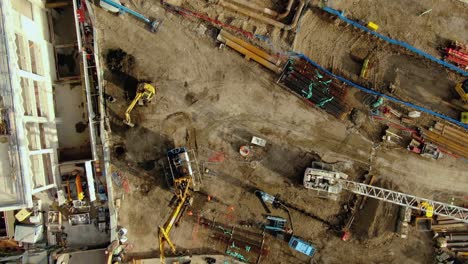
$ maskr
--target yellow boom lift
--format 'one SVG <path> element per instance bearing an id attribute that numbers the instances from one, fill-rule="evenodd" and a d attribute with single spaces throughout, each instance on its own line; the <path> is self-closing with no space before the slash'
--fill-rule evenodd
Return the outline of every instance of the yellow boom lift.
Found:
<path id="1" fill-rule="evenodd" d="M 140 83 L 137 88 L 137 92 L 135 97 L 131 103 L 128 107 L 125 112 L 125 116 L 124 123 L 132 128 L 135 124 L 131 122 L 131 118 L 130 114 L 133 109 L 137 103 L 143 105 L 150 102 L 153 98 L 156 92 L 156 91 L 155 87 L 148 83 Z"/>
<path id="2" fill-rule="evenodd" d="M 161 263 L 165 263 L 164 247 L 166 242 L 170 247 L 173 253 L 175 253 L 176 249 L 169 236 L 172 228 L 178 221 L 184 212 L 186 207 L 192 203 L 192 198 L 189 192 L 189 187 L 192 181 L 190 176 L 186 177 L 180 178 L 174 180 L 174 187 L 176 203 L 176 206 L 171 214 L 170 218 L 167 221 L 163 226 L 159 226 L 159 234 L 158 232 L 159 239 L 160 257 Z"/>
<path id="3" fill-rule="evenodd" d="M 176 249 L 169 236 L 172 229 L 180 220 L 186 208 L 192 204 L 191 190 L 198 191 L 201 183 L 201 176 L 199 172 L 199 166 L 193 151 L 188 150 L 184 147 L 172 149 L 167 152 L 167 158 L 169 167 L 167 171 L 165 168 L 166 179 L 169 186 L 174 190 L 174 196 L 170 204 L 176 204 L 169 218 L 163 226 L 159 226 L 159 230 L 158 235 L 159 239 L 160 257 L 161 263 L 165 263 L 164 247 L 167 242 L 173 253 L 175 253 Z"/>

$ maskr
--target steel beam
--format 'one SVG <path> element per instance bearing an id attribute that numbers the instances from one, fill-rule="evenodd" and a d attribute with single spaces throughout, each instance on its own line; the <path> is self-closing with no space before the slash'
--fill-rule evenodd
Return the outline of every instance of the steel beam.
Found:
<path id="1" fill-rule="evenodd" d="M 451 218 L 459 220 L 468 224 L 468 208 L 464 208 L 431 200 L 399 192 L 393 191 L 378 187 L 342 179 L 339 181 L 343 183 L 343 188 L 354 193 L 399 205 L 411 208 L 416 210 L 425 211 L 424 209 L 419 206 L 422 202 L 428 202 L 433 208 L 433 214 L 438 215 L 447 216 Z"/>

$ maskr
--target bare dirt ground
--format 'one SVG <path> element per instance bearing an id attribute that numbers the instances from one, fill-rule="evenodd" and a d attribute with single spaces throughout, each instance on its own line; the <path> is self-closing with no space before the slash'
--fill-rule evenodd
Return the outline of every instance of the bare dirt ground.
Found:
<path id="1" fill-rule="evenodd" d="M 379 32 L 391 37 L 408 43 L 422 50 L 435 56 L 439 57 L 440 53 L 436 48 L 445 46 L 447 41 L 455 41 L 468 42 L 468 18 L 466 11 L 468 4 L 456 0 L 438 1 L 434 0 L 424 1 L 407 1 L 363 0 L 347 1 L 331 0 L 326 4 L 333 8 L 345 11 L 347 16 L 356 19 L 375 22 L 380 26 Z M 422 13 L 431 9 L 433 10 L 424 15 L 420 16 Z"/>
<path id="2" fill-rule="evenodd" d="M 355 30 L 350 26 L 338 25 L 329 19 L 317 8 L 312 8 L 304 14 L 302 21 L 302 26 L 296 37 L 293 47 L 294 50 L 305 54 L 323 66 L 336 70 L 349 78 L 372 88 L 388 94 L 390 85 L 394 85 L 396 88 L 392 95 L 396 97 L 458 119 L 459 113 L 448 104 L 452 98 L 459 98 L 454 91 L 454 85 L 464 79 L 460 76 L 450 72 L 441 66 L 403 50 L 392 47 L 383 42 L 377 41 L 369 36 Z M 367 82 L 363 82 L 358 77 L 362 68 L 363 58 L 370 56 L 370 75 Z M 364 54 L 361 60 L 354 58 L 352 54 Z M 461 28 L 460 36 L 468 33 L 461 33 L 465 29 Z"/>
<path id="3" fill-rule="evenodd" d="M 359 179 L 372 164 L 372 171 L 386 187 L 421 196 L 440 199 L 461 198 L 468 188 L 468 165 L 459 160 L 446 159 L 441 161 L 426 160 L 401 149 L 379 147 L 371 162 L 370 156 L 375 142 L 361 134 L 349 121 L 339 121 L 319 110 L 312 108 L 290 93 L 274 83 L 277 77 L 230 50 L 219 50 L 209 36 L 199 33 L 199 25 L 164 12 L 158 4 L 146 1 L 144 5 L 146 14 L 165 19 L 157 34 L 148 32 L 141 23 L 129 16 L 116 16 L 96 7 L 97 24 L 102 51 L 119 48 L 135 57 L 134 70 L 130 73 L 134 78 L 149 80 L 157 87 L 156 97 L 149 106 L 136 108 L 131 115 L 137 127 L 129 128 L 122 123 L 123 114 L 128 103 L 126 93 L 135 88 L 131 83 L 106 71 L 106 92 L 114 96 L 118 101 L 108 105 L 114 146 L 123 145 L 127 153 L 114 156 L 112 162 L 115 170 L 120 171 L 130 184 L 129 192 L 117 190 L 122 200 L 119 216 L 119 224 L 129 229 L 128 235 L 135 256 L 158 256 L 157 226 L 163 224 L 171 212 L 168 205 L 172 195 L 165 184 L 160 166 L 147 166 L 163 158 L 168 149 L 186 144 L 188 131 L 195 131 L 189 141 L 196 149 L 200 163 L 211 171 L 204 175 L 202 192 L 216 198 L 209 202 L 204 194 L 195 194 L 194 216 L 185 215 L 180 224 L 172 233 L 173 240 L 182 254 L 187 250 L 193 253 L 224 253 L 225 245 L 209 236 L 210 231 L 197 223 L 197 217 L 201 216 L 227 224 L 237 224 L 241 221 L 263 222 L 264 210 L 252 190 L 261 189 L 272 194 L 278 194 L 297 209 L 292 211 L 294 233 L 312 242 L 319 249 L 314 263 L 431 263 L 433 251 L 430 236 L 411 230 L 408 240 L 400 239 L 393 234 L 394 221 L 398 207 L 370 200 L 367 206 L 374 208 L 357 220 L 352 228 L 354 235 L 350 242 L 342 242 L 333 227 L 339 220 L 348 196 L 344 194 L 340 201 L 325 200 L 315 197 L 301 186 L 304 169 L 314 160 L 321 159 L 327 162 L 339 162 L 342 169 L 354 179 Z M 310 259 L 289 249 L 285 243 L 267 236 L 269 254 L 261 263 L 309 263 Z M 248 143 L 253 135 L 265 138 L 268 146 L 253 157 L 256 163 L 246 162 L 238 156 L 239 147 Z M 315 30 L 312 22 L 307 22 L 300 32 L 308 32 L 302 42 L 314 43 L 313 33 L 327 31 L 327 25 Z M 327 43 L 319 42 L 307 47 L 312 59 L 316 53 L 326 58 L 330 48 Z M 226 158 L 224 162 L 207 163 L 216 152 L 222 152 Z M 366 228 L 366 219 L 373 218 L 375 228 L 370 233 Z M 283 215 L 282 210 L 273 213 Z"/>

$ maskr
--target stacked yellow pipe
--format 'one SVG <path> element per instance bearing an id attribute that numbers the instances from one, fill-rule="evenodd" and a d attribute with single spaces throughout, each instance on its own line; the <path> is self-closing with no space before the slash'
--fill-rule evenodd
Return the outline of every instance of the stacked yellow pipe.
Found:
<path id="1" fill-rule="evenodd" d="M 278 67 L 282 62 L 277 58 L 269 54 L 263 50 L 256 47 L 250 44 L 239 38 L 238 38 L 223 30 L 222 30 L 218 36 L 218 40 L 224 43 L 228 46 L 235 50 L 244 55 L 247 60 L 252 59 L 257 62 L 276 73 L 280 73 L 282 68 Z"/>
<path id="2" fill-rule="evenodd" d="M 427 140 L 437 145 L 465 158 L 468 158 L 468 147 L 465 146 L 460 144 L 456 141 L 453 141 L 453 139 L 449 138 L 435 132 L 427 130 L 423 130 L 423 137 Z"/>

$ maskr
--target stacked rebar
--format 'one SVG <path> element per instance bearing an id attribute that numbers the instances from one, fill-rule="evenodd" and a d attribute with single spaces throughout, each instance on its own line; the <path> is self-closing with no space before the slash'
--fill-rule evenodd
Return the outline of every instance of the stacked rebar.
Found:
<path id="1" fill-rule="evenodd" d="M 350 110 L 344 100 L 345 99 L 347 90 L 345 86 L 341 84 L 336 80 L 312 66 L 304 60 L 299 58 L 295 58 L 289 60 L 286 64 L 280 77 L 278 83 L 286 87 L 298 95 L 304 98 L 308 102 L 318 107 L 323 109 L 337 118 L 343 120 L 349 114 Z"/>

